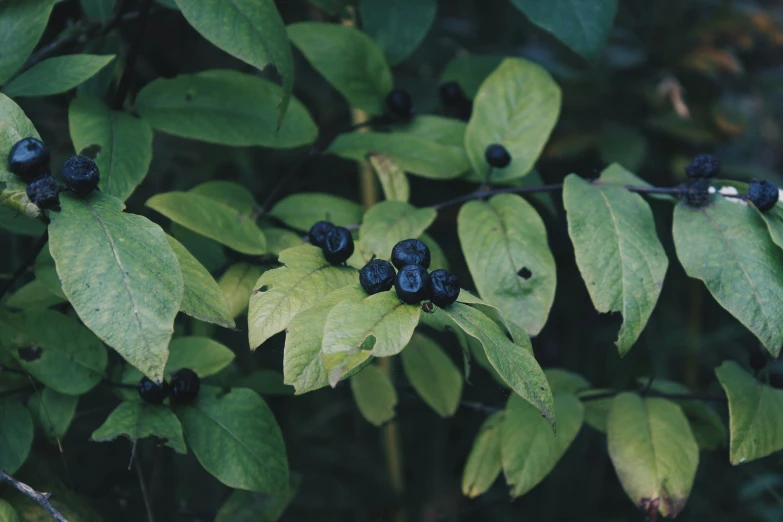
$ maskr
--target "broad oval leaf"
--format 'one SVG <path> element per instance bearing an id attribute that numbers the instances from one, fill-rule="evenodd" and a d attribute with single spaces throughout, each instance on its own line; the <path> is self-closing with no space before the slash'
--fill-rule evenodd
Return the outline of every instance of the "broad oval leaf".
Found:
<path id="1" fill-rule="evenodd" d="M 273 335 L 284 330 L 296 314 L 313 306 L 324 296 L 332 291 L 357 281 L 358 275 L 356 269 L 328 264 L 320 249 L 311 245 L 305 245 L 283 251 L 278 258 L 285 267 L 267 271 L 256 282 L 254 291 L 250 298 L 248 318 L 250 348 L 255 349 Z"/>
<path id="2" fill-rule="evenodd" d="M 361 0 L 359 4 L 359 12 L 361 16 L 363 30 L 368 33 L 383 51 L 389 63 L 395 65 L 405 60 L 420 44 L 429 30 L 436 16 L 437 4 L 435 0 Z"/>
<path id="3" fill-rule="evenodd" d="M 13 145 L 21 139 L 29 137 L 41 138 L 32 123 L 26 116 L 19 106 L 4 94 L 0 93 L 0 205 L 27 218 L 39 218 L 40 210 L 28 198 L 26 194 L 26 184 L 15 175 L 8 171 L 8 155 Z M 0 14 L 0 41 L 6 35 L 1 29 L 5 21 L 4 17 L 15 10 L 19 2 L 13 2 L 11 6 L 5 4 Z M 8 47 L 1 47 L 3 53 L 7 52 Z M 41 4 L 37 1 L 29 4 Z M 0 65 L 0 73 L 2 70 L 2 65 Z"/>
<path id="4" fill-rule="evenodd" d="M 509 340 L 499 325 L 483 313 L 467 305 L 458 302 L 443 310 L 455 324 L 469 336 L 480 342 L 490 363 L 502 379 L 519 395 L 538 409 L 555 429 L 555 410 L 554 399 L 545 375 L 533 355 L 529 339 L 523 337 L 517 340 L 518 345 Z"/>
<path id="5" fill-rule="evenodd" d="M 377 175 L 382 187 L 383 192 L 386 200 L 395 201 L 408 202 L 410 195 L 410 189 L 408 180 L 404 170 L 393 160 L 388 156 L 378 153 L 369 153 L 368 159 Z"/>
<path id="6" fill-rule="evenodd" d="M 609 454 L 622 485 L 629 497 L 640 509 L 653 518 L 662 517 L 675 518 L 684 507 L 694 481 L 699 459 L 699 451 L 686 418 L 679 406 L 668 400 L 657 398 L 644 399 L 633 393 L 623 393 L 614 398 L 607 422 L 607 439 Z"/>
<path id="7" fill-rule="evenodd" d="M 262 228 L 267 240 L 267 248 L 272 255 L 277 256 L 283 251 L 292 248 L 305 244 L 305 242 L 299 234 L 290 230 L 274 227 L 264 227 Z"/>
<path id="8" fill-rule="evenodd" d="M 575 250 L 576 261 L 596 309 L 602 313 L 621 312 L 623 320 L 616 343 L 621 356 L 625 355 L 636 342 L 650 317 L 659 297 L 668 265 L 668 260 L 656 232 L 654 219 L 649 206 L 640 195 L 631 192 L 620 186 L 593 184 L 571 173 L 564 182 L 563 199 L 568 218 L 568 231 Z M 618 164 L 606 170 L 623 169 Z"/>
<path id="9" fill-rule="evenodd" d="M 68 116 L 70 135 L 77 153 L 97 144 L 100 149 L 95 159 L 101 173 L 100 190 L 123 201 L 127 199 L 146 176 L 152 159 L 152 130 L 147 122 L 120 111 L 112 111 L 99 99 L 91 97 L 77 97 L 70 103 Z"/>
<path id="10" fill-rule="evenodd" d="M 40 395 L 32 397 L 28 403 L 28 407 L 50 443 L 57 444 L 66 434 L 75 414 L 79 396 L 61 394 L 47 386 Z"/>
<path id="11" fill-rule="evenodd" d="M 352 201 L 340 197 L 322 193 L 309 193 L 303 192 L 288 196 L 280 201 L 270 210 L 269 215 L 298 230 L 307 231 L 318 221 L 327 220 L 338 226 L 346 226 L 355 224 L 361 221 L 363 212 L 362 206 Z"/>
<path id="12" fill-rule="evenodd" d="M 4 50 L 0 56 L 0 85 L 4 84 L 24 63 L 35 47 L 45 29 L 55 0 L 5 0 L 0 11 L 0 49 Z"/>
<path id="13" fill-rule="evenodd" d="M 783 449 L 783 391 L 760 383 L 733 361 L 726 361 L 715 371 L 719 381 L 727 395 L 729 402 L 730 430 L 730 459 L 733 466 L 761 458 Z"/>
<path id="14" fill-rule="evenodd" d="M 217 283 L 211 275 L 183 245 L 168 234 L 166 238 L 178 261 L 182 275 L 184 287 L 184 293 L 180 308 L 184 313 L 199 320 L 220 325 L 226 328 L 234 328 L 235 324 L 224 295 Z"/>
<path id="15" fill-rule="evenodd" d="M 429 338 L 421 334 L 415 334 L 409 344 L 401 353 L 401 358 L 406 376 L 417 393 L 437 414 L 444 418 L 453 416 L 457 409 L 462 395 L 463 379 L 461 372 L 439 345 Z"/>
<path id="16" fill-rule="evenodd" d="M 462 479 L 462 493 L 469 498 L 474 498 L 486 492 L 496 480 L 502 469 L 501 456 L 501 430 L 506 412 L 497 412 L 487 418 L 482 425 L 475 439 L 464 469 Z"/>
<path id="17" fill-rule="evenodd" d="M 494 143 L 502 144 L 510 153 L 512 160 L 508 167 L 501 169 L 494 168 L 491 177 L 492 182 L 519 178 L 529 173 L 542 151 L 559 116 L 562 92 L 546 70 L 533 62 L 516 58 L 506 58 L 482 84 L 475 99 L 472 114 L 465 133 L 465 146 L 474 171 L 468 178 L 482 182 L 490 170 L 484 155 L 487 146 Z"/>
<path id="18" fill-rule="evenodd" d="M 542 220 L 534 208 L 518 195 L 502 194 L 491 198 L 488 202 L 472 201 L 463 205 L 458 216 L 458 231 L 461 247 L 477 289 L 483 299 L 498 308 L 507 319 L 519 325 L 532 335 L 538 334 L 545 324 L 554 299 L 556 280 L 555 262 L 548 245 L 546 229 Z"/>
<path id="19" fill-rule="evenodd" d="M 235 357 L 234 353 L 224 345 L 207 337 L 188 336 L 175 338 L 169 346 L 169 357 L 165 370 L 167 374 L 171 374 L 180 369 L 185 368 L 191 369 L 201 378 L 216 374 L 231 363 Z"/>
<path id="20" fill-rule="evenodd" d="M 576 437 L 583 423 L 584 411 L 581 402 L 571 394 L 556 394 L 555 400 L 558 422 L 558 431 L 556 435 L 551 432 L 550 426 L 536 408 L 516 394 L 512 394 L 506 406 L 505 418 L 501 427 L 501 445 L 502 465 L 507 484 L 511 486 L 511 496 L 516 497 L 524 495 L 544 479 L 552 470 Z"/>
<path id="21" fill-rule="evenodd" d="M 244 313 L 248 308 L 249 299 L 252 293 L 254 285 L 264 271 L 263 268 L 245 263 L 238 263 L 230 266 L 219 279 L 218 284 L 227 302 L 232 317 L 235 318 Z"/>
<path id="22" fill-rule="evenodd" d="M 184 287 L 178 262 L 161 228 L 144 217 L 123 212 L 124 206 L 121 200 L 96 192 L 86 198 L 80 199 L 66 193 L 60 195 L 62 211 L 52 213 L 49 229 L 51 251 L 63 289 L 83 323 L 131 364 L 155 381 L 162 379 L 168 352 L 167 348 L 173 332 L 173 322 L 182 301 Z"/>
<path id="23" fill-rule="evenodd" d="M 96 74 L 114 59 L 115 55 L 102 55 L 76 54 L 49 58 L 36 64 L 3 86 L 3 91 L 7 96 L 16 97 L 26 97 L 46 96 L 65 92 L 76 87 Z"/>
<path id="24" fill-rule="evenodd" d="M 230 146 L 251 146 L 255 145 L 277 148 L 293 148 L 311 143 L 316 139 L 318 131 L 306 108 L 295 98 L 291 98 L 286 117 L 278 129 L 278 104 L 283 95 L 280 86 L 259 77 L 230 70 L 211 70 L 189 75 L 180 75 L 172 79 L 159 78 L 146 85 L 138 94 L 135 101 L 135 109 L 154 129 L 181 137 Z"/>
<path id="25" fill-rule="evenodd" d="M 212 198 L 193 192 L 169 192 L 158 194 L 147 200 L 146 205 L 178 224 L 241 253 L 252 255 L 260 255 L 266 253 L 266 238 L 252 218 Z"/>
<path id="26" fill-rule="evenodd" d="M 177 5 L 188 22 L 204 37 L 219 48 L 235 57 L 260 69 L 264 68 L 269 64 L 274 65 L 282 79 L 283 88 L 279 103 L 278 127 L 282 122 L 290 100 L 293 83 L 294 71 L 292 54 L 284 24 L 273 0 L 204 0 L 196 2 L 185 0 L 177 0 Z"/>
<path id="27" fill-rule="evenodd" d="M 177 409 L 176 413 L 182 424 L 186 440 L 202 466 L 223 484 L 233 488 L 272 494 L 285 492 L 288 488 L 289 472 L 285 446 L 280 428 L 267 404 L 253 391 L 240 388 L 223 395 L 219 388 L 206 386 L 202 388 L 195 402 Z"/>
<path id="28" fill-rule="evenodd" d="M 357 107 L 372 115 L 383 114 L 385 97 L 392 87 L 392 74 L 381 50 L 367 35 L 357 29 L 333 23 L 302 22 L 287 26 L 288 37 L 316 70 L 324 76 L 329 83 L 347 99 L 350 105 Z"/>
<path id="29" fill-rule="evenodd" d="M 596 62 L 600 56 L 605 45 L 618 8 L 618 0 L 553 0 L 543 3 L 538 0 L 512 0 L 512 4 L 522 11 L 531 22 L 553 35 L 572 50 L 592 62 Z"/>
<path id="30" fill-rule="evenodd" d="M 377 366 L 371 364 L 355 375 L 350 380 L 350 385 L 354 400 L 361 414 L 366 420 L 375 426 L 380 426 L 393 419 L 395 415 L 395 410 L 398 400 L 396 391 L 388 375 Z"/>
<path id="31" fill-rule="evenodd" d="M 674 241 L 678 257 L 688 275 L 703 281 L 716 300 L 759 338 L 769 352 L 777 357 L 783 345 L 783 322 L 779 321 L 783 313 L 783 253 L 771 238 L 764 222 L 755 208 L 729 202 L 718 196 L 710 207 L 692 210 L 681 203 L 675 207 L 673 229 Z"/>
<path id="32" fill-rule="evenodd" d="M 67 395 L 79 395 L 85 393 L 98 385 L 103 378 L 108 360 L 108 356 L 102 343 L 94 334 L 75 319 L 51 310 L 34 310 L 11 316 L 4 322 L 13 333 L 14 357 L 22 368 L 31 375 L 56 391 Z"/>
<path id="33" fill-rule="evenodd" d="M 0 400 L 0 469 L 11 474 L 15 473 L 25 461 L 30 451 L 34 436 L 33 423 L 29 411 L 20 403 L 12 399 Z"/>
<path id="34" fill-rule="evenodd" d="M 91 440 L 98 442 L 112 441 L 121 436 L 126 437 L 135 445 L 140 438 L 155 437 L 179 453 L 184 454 L 188 452 L 183 438 L 182 426 L 176 416 L 167 406 L 152 404 L 139 400 L 124 401 L 116 408 L 112 412 L 100 427 L 92 433 Z"/>
<path id="35" fill-rule="evenodd" d="M 418 209 L 407 203 L 395 201 L 384 201 L 375 205 L 365 213 L 359 231 L 361 241 L 360 248 L 366 261 L 374 256 L 384 259 L 390 259 L 394 245 L 403 239 L 418 238 L 432 224 L 437 216 L 436 211 L 432 208 L 426 208 Z"/>

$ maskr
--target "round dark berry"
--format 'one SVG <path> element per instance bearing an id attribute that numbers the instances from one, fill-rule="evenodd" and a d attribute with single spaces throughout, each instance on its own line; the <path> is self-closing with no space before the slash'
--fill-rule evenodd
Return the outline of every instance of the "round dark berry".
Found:
<path id="1" fill-rule="evenodd" d="M 200 389 L 200 379 L 196 373 L 190 369 L 184 368 L 171 375 L 171 395 L 174 400 L 184 403 L 191 402 L 196 399 Z"/>
<path id="2" fill-rule="evenodd" d="M 375 259 L 367 263 L 359 272 L 359 278 L 362 288 L 370 295 L 389 290 L 391 289 L 394 283 L 396 272 L 391 263 L 385 260 Z"/>
<path id="3" fill-rule="evenodd" d="M 28 182 L 33 180 L 40 176 L 49 173 L 50 152 L 47 146 L 39 140 L 35 138 L 29 137 L 16 142 L 12 147 L 9 153 L 8 160 L 8 167 L 10 171 Z"/>
<path id="4" fill-rule="evenodd" d="M 145 402 L 156 404 L 162 403 L 166 397 L 168 397 L 171 392 L 169 384 L 164 380 L 159 384 L 145 376 L 137 383 L 137 389 L 140 396 Z"/>
<path id="5" fill-rule="evenodd" d="M 711 185 L 709 179 L 703 178 L 697 178 L 691 180 L 683 185 L 682 188 L 681 196 L 689 207 L 696 209 L 704 208 L 710 204 L 712 200 L 709 190 Z"/>
<path id="6" fill-rule="evenodd" d="M 749 356 L 749 364 L 752 369 L 756 372 L 760 371 L 767 365 L 768 359 L 766 353 L 760 348 L 756 347 L 751 349 Z"/>
<path id="7" fill-rule="evenodd" d="M 397 243 L 393 248 L 391 256 L 391 261 L 396 268 L 400 269 L 408 265 L 418 265 L 426 269 L 430 266 L 431 260 L 431 256 L 429 248 L 421 241 L 417 239 L 407 239 Z"/>
<path id="8" fill-rule="evenodd" d="M 413 113 L 413 103 L 411 95 L 405 89 L 396 88 L 389 92 L 385 101 L 388 112 L 393 116 L 403 119 L 408 119 L 412 117 Z"/>
<path id="9" fill-rule="evenodd" d="M 713 178 L 719 173 L 721 164 L 718 158 L 710 154 L 702 154 L 693 159 L 693 160 L 685 169 L 687 175 L 692 178 Z"/>
<path id="10" fill-rule="evenodd" d="M 754 204 L 761 212 L 767 212 L 775 206 L 779 198 L 779 192 L 777 186 L 767 180 L 761 181 L 754 180 L 750 182 L 747 195 L 748 200 Z"/>
<path id="11" fill-rule="evenodd" d="M 431 295 L 431 301 L 436 305 L 442 308 L 449 306 L 456 301 L 460 293 L 459 280 L 455 275 L 443 269 L 439 269 L 430 273 L 432 290 Z"/>
<path id="12" fill-rule="evenodd" d="M 58 189 L 59 189 L 57 182 L 49 173 L 38 178 L 27 186 L 26 193 L 29 200 L 41 209 L 59 209 Z"/>
<path id="13" fill-rule="evenodd" d="M 454 106 L 465 100 L 466 98 L 459 84 L 455 81 L 450 81 L 439 85 L 439 94 L 442 104 L 449 106 Z"/>
<path id="14" fill-rule="evenodd" d="M 96 163 L 90 158 L 83 156 L 76 156 L 66 160 L 61 169 L 61 177 L 65 188 L 74 192 L 78 195 L 86 195 L 96 189 L 100 180 L 99 170 Z"/>
<path id="15" fill-rule="evenodd" d="M 334 227 L 325 237 L 322 249 L 324 256 L 331 264 L 338 264 L 343 262 L 350 258 L 354 251 L 354 242 L 350 232 L 345 227 Z"/>
<path id="16" fill-rule="evenodd" d="M 322 247 L 327 234 L 334 228 L 333 224 L 327 221 L 317 221 L 311 228 L 308 233 L 310 243 L 316 246 Z"/>
<path id="17" fill-rule="evenodd" d="M 485 150 L 485 159 L 489 165 L 495 168 L 504 168 L 510 164 L 512 158 L 506 148 L 500 144 L 490 144 Z"/>
<path id="18" fill-rule="evenodd" d="M 400 300 L 408 304 L 417 304 L 424 300 L 430 299 L 431 293 L 431 279 L 425 268 L 418 265 L 407 265 L 398 272 L 394 282 L 396 292 Z"/>

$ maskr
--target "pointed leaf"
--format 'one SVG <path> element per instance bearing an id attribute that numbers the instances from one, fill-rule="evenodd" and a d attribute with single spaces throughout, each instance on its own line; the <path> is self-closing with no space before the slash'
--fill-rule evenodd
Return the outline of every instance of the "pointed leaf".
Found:
<path id="1" fill-rule="evenodd" d="M 363 30 L 368 33 L 384 52 L 390 64 L 395 65 L 405 60 L 420 44 L 429 30 L 436 16 L 437 4 L 435 0 L 361 0 L 359 4 L 359 12 L 361 16 Z"/>
<path id="2" fill-rule="evenodd" d="M 34 436 L 33 423 L 29 411 L 20 403 L 12 399 L 0 400 L 0 469 L 11 474 L 15 473 L 25 461 L 30 451 Z"/>
<path id="3" fill-rule="evenodd" d="M 3 86 L 3 91 L 7 96 L 16 97 L 24 97 L 46 96 L 65 92 L 76 87 L 96 74 L 114 59 L 115 55 L 101 55 L 78 54 L 52 57 L 39 62 Z"/>
<path id="4" fill-rule="evenodd" d="M 475 439 L 463 471 L 462 484 L 462 493 L 469 498 L 474 498 L 486 492 L 496 480 L 501 471 L 501 431 L 506 412 L 498 412 L 487 418 L 482 425 Z"/>
<path id="5" fill-rule="evenodd" d="M 185 368 L 191 369 L 201 378 L 216 374 L 231 363 L 235 357 L 234 353 L 224 345 L 205 337 L 187 336 L 174 339 L 169 346 L 169 357 L 165 371 L 169 375 L 180 369 Z"/>
<path id="6" fill-rule="evenodd" d="M 0 49 L 4 50 L 0 56 L 0 85 L 4 84 L 24 63 L 35 47 L 46 27 L 55 0 L 5 0 L 0 11 Z"/>
<path id="7" fill-rule="evenodd" d="M 244 263 L 238 263 L 230 266 L 220 278 L 218 282 L 220 288 L 227 302 L 231 316 L 235 318 L 244 313 L 248 308 L 249 299 L 252 293 L 254 285 L 264 271 L 261 267 Z"/>
<path id="8" fill-rule="evenodd" d="M 582 391 L 586 390 L 590 388 L 590 384 L 585 378 L 578 374 L 574 373 L 558 368 L 551 368 L 544 371 L 553 393 L 558 394 L 571 394 L 575 395 Z"/>
<path id="9" fill-rule="evenodd" d="M 383 259 L 390 259 L 393 247 L 399 241 L 410 238 L 418 238 L 434 221 L 437 215 L 436 211 L 432 208 L 426 208 L 418 209 L 407 203 L 396 201 L 384 201 L 375 205 L 365 213 L 359 231 L 361 241 L 360 248 L 366 260 L 374 256 Z"/>
<path id="10" fill-rule="evenodd" d="M 388 375 L 378 367 L 374 365 L 369 365 L 350 379 L 350 385 L 353 396 L 359 410 L 366 420 L 375 426 L 380 426 L 394 418 L 396 405 L 398 401 L 396 391 Z"/>
<path id="11" fill-rule="evenodd" d="M 431 339 L 421 334 L 414 334 L 410 343 L 401 353 L 401 358 L 406 376 L 415 390 L 428 405 L 443 418 L 453 416 L 457 409 L 462 394 L 463 380 L 461 372 L 444 351 Z"/>
<path id="12" fill-rule="evenodd" d="M 298 230 L 307 231 L 318 221 L 327 220 L 338 226 L 346 226 L 355 224 L 362 220 L 363 209 L 361 205 L 349 200 L 328 194 L 318 193 L 297 193 L 283 199 L 272 208 L 269 215 Z"/>
<path id="13" fill-rule="evenodd" d="M 179 453 L 183 454 L 187 453 L 182 431 L 182 426 L 174 413 L 166 406 L 147 403 L 141 400 L 130 400 L 122 403 L 110 414 L 106 420 L 91 436 L 91 440 L 98 442 L 112 441 L 121 436 L 126 437 L 134 444 L 140 439 L 148 437 L 155 437 Z"/>

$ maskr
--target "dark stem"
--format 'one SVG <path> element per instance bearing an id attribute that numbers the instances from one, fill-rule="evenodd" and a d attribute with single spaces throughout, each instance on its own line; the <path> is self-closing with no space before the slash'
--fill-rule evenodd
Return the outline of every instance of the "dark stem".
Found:
<path id="1" fill-rule="evenodd" d="M 10 279 L 0 288 L 0 300 L 2 300 L 3 296 L 12 288 L 16 281 L 26 273 L 30 266 L 34 264 L 36 259 L 48 240 L 48 228 L 34 245 L 32 249 L 22 263 L 12 275 Z"/>
<path id="2" fill-rule="evenodd" d="M 125 68 L 116 90 L 113 105 L 113 110 L 121 110 L 128 92 L 136 62 L 140 52 L 141 42 L 144 34 L 149 13 L 152 6 L 153 0 L 142 0 L 142 4 L 139 11 L 139 26 L 134 40 L 131 45 L 128 55 Z"/>
<path id="3" fill-rule="evenodd" d="M 49 501 L 51 494 L 49 493 L 38 492 L 29 486 L 17 480 L 7 473 L 2 469 L 0 469 L 0 480 L 4 481 L 43 507 L 59 522 L 69 522 L 59 511 L 53 507 Z"/>

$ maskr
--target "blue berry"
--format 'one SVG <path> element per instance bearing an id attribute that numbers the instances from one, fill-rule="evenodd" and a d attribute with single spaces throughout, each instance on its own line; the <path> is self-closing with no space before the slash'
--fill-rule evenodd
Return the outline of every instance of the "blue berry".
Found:
<path id="1" fill-rule="evenodd" d="M 182 403 L 192 402 L 198 395 L 200 388 L 200 379 L 196 373 L 190 369 L 184 368 L 174 373 L 171 378 L 171 394 L 173 399 Z"/>
<path id="2" fill-rule="evenodd" d="M 99 170 L 96 163 L 90 158 L 83 156 L 77 156 L 67 159 L 61 168 L 61 177 L 65 188 L 72 191 L 78 195 L 83 196 L 88 194 L 98 187 L 100 179 Z"/>
<path id="3" fill-rule="evenodd" d="M 59 188 L 55 179 L 49 174 L 45 174 L 29 184 L 26 189 L 26 193 L 29 200 L 41 209 L 59 209 L 59 201 L 58 196 Z"/>
<path id="4" fill-rule="evenodd" d="M 354 242 L 350 232 L 345 227 L 334 227 L 325 237 L 322 249 L 324 256 L 330 264 L 339 264 L 345 262 L 354 253 Z"/>
<path id="5" fill-rule="evenodd" d="M 779 197 L 779 192 L 777 186 L 767 180 L 761 181 L 753 180 L 749 185 L 747 196 L 748 200 L 752 202 L 761 212 L 766 212 L 772 209 L 778 201 Z"/>
<path id="6" fill-rule="evenodd" d="M 308 237 L 311 244 L 321 247 L 323 246 L 326 236 L 334 227 L 333 223 L 326 221 L 317 221 L 311 228 L 308 233 Z"/>
<path id="7" fill-rule="evenodd" d="M 694 178 L 682 186 L 681 196 L 689 207 L 696 209 L 704 208 L 710 204 L 712 200 L 712 197 L 709 191 L 711 185 L 709 179 L 705 178 Z"/>
<path id="8" fill-rule="evenodd" d="M 138 392 L 141 398 L 146 402 L 154 404 L 159 404 L 163 402 L 166 397 L 168 397 L 171 392 L 169 385 L 165 380 L 158 384 L 145 376 L 138 382 L 137 387 Z"/>
<path id="9" fill-rule="evenodd" d="M 485 150 L 485 159 L 489 165 L 495 168 L 504 168 L 510 164 L 512 158 L 506 148 L 500 144 L 490 144 Z"/>
<path id="10" fill-rule="evenodd" d="M 408 265 L 419 265 L 425 269 L 429 267 L 431 262 L 431 256 L 429 248 L 421 241 L 417 239 L 407 239 L 397 243 L 393 248 L 391 256 L 392 263 L 398 270 Z"/>
<path id="11" fill-rule="evenodd" d="M 40 176 L 49 173 L 50 152 L 47 146 L 35 138 L 29 137 L 16 142 L 12 147 L 9 153 L 8 160 L 8 169 L 28 183 Z"/>
<path id="12" fill-rule="evenodd" d="M 429 299 L 431 295 L 431 279 L 425 268 L 418 265 L 407 265 L 398 272 L 394 282 L 395 289 L 398 296 L 401 301 L 408 304 L 417 304 L 424 300 Z"/>
<path id="13" fill-rule="evenodd" d="M 375 259 L 369 262 L 360 270 L 359 275 L 360 283 L 363 289 L 370 295 L 389 290 L 391 289 L 394 283 L 396 272 L 392 264 L 385 260 Z"/>
<path id="14" fill-rule="evenodd" d="M 456 301 L 460 293 L 460 287 L 458 278 L 453 274 L 444 269 L 439 269 L 430 273 L 432 290 L 431 297 L 431 301 L 436 305 L 442 308 L 449 306 Z"/>
<path id="15" fill-rule="evenodd" d="M 693 159 L 693 160 L 685 169 L 687 175 L 692 178 L 714 178 L 719 173 L 721 164 L 718 158 L 710 154 L 702 154 Z"/>
<path id="16" fill-rule="evenodd" d="M 400 119 L 405 120 L 410 119 L 413 114 L 413 103 L 411 95 L 405 89 L 396 88 L 389 92 L 385 100 L 387 110 L 389 114 Z"/>

